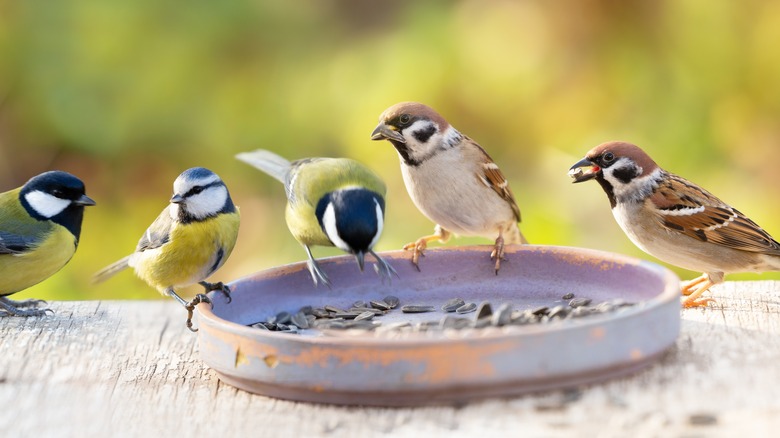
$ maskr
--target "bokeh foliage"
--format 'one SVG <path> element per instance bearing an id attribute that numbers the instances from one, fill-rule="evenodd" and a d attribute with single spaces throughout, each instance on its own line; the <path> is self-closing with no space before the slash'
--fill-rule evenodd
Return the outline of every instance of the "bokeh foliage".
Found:
<path id="1" fill-rule="evenodd" d="M 87 211 L 81 245 L 72 262 L 55 277 L 17 296 L 51 299 L 153 298 L 157 295 L 128 272 L 99 287 L 88 283 L 92 272 L 128 253 L 170 197 L 172 180 L 184 169 L 202 164 L 223 176 L 243 214 L 240 240 L 230 261 L 215 277 L 229 280 L 280 264 L 303 260 L 305 255 L 285 229 L 283 192 L 276 182 L 232 158 L 236 152 L 264 147 L 292 158 L 321 155 L 356 157 L 385 177 L 389 187 L 387 223 L 379 250 L 395 249 L 433 228 L 411 203 L 401 180 L 396 155 L 389 144 L 368 140 L 380 112 L 401 100 L 418 100 L 437 108 L 451 123 L 484 145 L 508 176 L 523 213 L 522 231 L 534 243 L 593 247 L 647 258 L 623 236 L 611 216 L 606 198 L 596 184 L 571 185 L 565 171 L 589 149 L 602 141 L 622 139 L 642 145 L 663 167 L 699 183 L 743 211 L 776 236 L 780 234 L 780 92 L 780 3 L 771 0 L 561 1 L 407 1 L 319 0 L 278 1 L 27 0 L 0 2 L 0 188 L 17 187 L 33 175 L 55 167 L 79 175 L 99 205 Z M 461 238 L 449 244 L 488 243 L 478 238 Z M 729 278 L 780 278 L 771 274 L 734 276 Z M 335 250 L 318 249 L 316 255 L 339 254 Z"/>

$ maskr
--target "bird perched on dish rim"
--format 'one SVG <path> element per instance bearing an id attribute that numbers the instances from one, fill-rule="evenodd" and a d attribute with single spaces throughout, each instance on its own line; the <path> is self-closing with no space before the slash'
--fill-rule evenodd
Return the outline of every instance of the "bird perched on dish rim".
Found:
<path id="1" fill-rule="evenodd" d="M 239 210 L 233 203 L 226 185 L 216 173 L 201 167 L 195 167 L 182 172 L 173 183 L 173 195 L 168 206 L 164 209 L 141 237 L 134 252 L 95 274 L 95 282 L 102 282 L 128 267 L 134 268 L 136 275 L 163 294 L 172 297 L 188 310 L 187 327 L 193 331 L 192 318 L 194 307 L 201 302 L 210 303 L 210 299 L 204 294 L 197 294 L 189 303 L 176 293 L 177 289 L 197 283 L 204 287 L 206 292 L 221 291 L 229 298 L 230 288 L 221 282 L 211 283 L 204 281 L 221 267 L 229 257 L 236 243 L 240 221 Z"/>
<path id="2" fill-rule="evenodd" d="M 438 240 L 444 244 L 452 233 L 465 236 L 481 236 L 496 240 L 491 256 L 495 260 L 495 271 L 497 275 L 504 255 L 505 244 L 523 244 L 528 243 L 517 226 L 521 219 L 520 212 L 507 180 L 497 165 L 481 146 L 448 123 L 437 111 L 423 104 L 415 102 L 401 102 L 386 109 L 379 117 L 379 123 L 371 134 L 371 140 L 388 140 L 394 147 L 399 155 L 402 174 L 407 190 L 414 204 L 427 218 L 436 223 L 434 234 L 422 237 L 415 242 L 405 245 L 403 249 L 412 251 L 412 262 L 419 270 L 418 259 L 431 241 Z"/>
<path id="3" fill-rule="evenodd" d="M 21 187 L 0 194 L 0 280 L 0 316 L 10 315 L 19 316 L 41 316 L 52 310 L 37 308 L 46 301 L 32 299 L 21 301 L 10 300 L 7 296 L 28 288 L 50 277 L 66 265 L 76 252 L 80 237 L 84 208 L 96 203 L 85 194 L 85 186 L 79 178 L 62 171 L 49 171 L 33 177 Z"/>
<path id="4" fill-rule="evenodd" d="M 359 162 L 345 158 L 331 158 L 321 157 L 300 159 L 292 162 L 270 151 L 259 149 L 251 152 L 239 153 L 236 158 L 260 170 L 284 184 L 288 201 L 285 213 L 286 223 L 292 235 L 304 248 L 308 256 L 307 265 L 315 286 L 320 282 L 330 287 L 332 283 L 312 255 L 311 246 L 334 246 L 355 256 L 359 269 L 363 271 L 365 253 L 371 254 L 377 262 L 375 269 L 383 281 L 397 274 L 394 268 L 373 250 L 382 233 L 384 221 L 386 187 L 380 177 Z"/>
<path id="5" fill-rule="evenodd" d="M 602 144 L 589 151 L 584 158 L 571 167 L 569 173 L 576 183 L 595 179 L 607 194 L 617 223 L 636 246 L 663 261 L 690 270 L 704 272 L 701 276 L 682 285 L 683 307 L 707 306 L 712 298 L 698 298 L 712 286 L 722 282 L 726 273 L 771 271 L 780 270 L 780 243 L 745 215 L 694 183 L 660 168 L 647 153 L 634 144 L 615 141 Z"/>

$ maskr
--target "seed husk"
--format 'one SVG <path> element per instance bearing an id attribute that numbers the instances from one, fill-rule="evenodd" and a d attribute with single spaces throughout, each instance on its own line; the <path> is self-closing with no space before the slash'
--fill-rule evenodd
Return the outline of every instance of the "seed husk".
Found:
<path id="1" fill-rule="evenodd" d="M 332 313 L 343 313 L 346 311 L 338 307 L 330 305 L 326 305 L 324 308 L 327 312 Z"/>
<path id="2" fill-rule="evenodd" d="M 508 325 L 511 321 L 512 308 L 511 304 L 507 303 L 502 303 L 496 311 L 496 312 L 492 314 L 491 319 L 491 324 L 495 326 L 501 326 Z"/>
<path id="3" fill-rule="evenodd" d="M 567 293 L 561 297 L 564 300 L 569 300 L 573 298 L 574 298 L 575 294 L 570 292 L 568 293 Z"/>
<path id="4" fill-rule="evenodd" d="M 461 306 L 465 305 L 465 301 L 461 298 L 454 298 L 451 299 L 441 306 L 441 310 L 447 312 L 454 312 Z"/>

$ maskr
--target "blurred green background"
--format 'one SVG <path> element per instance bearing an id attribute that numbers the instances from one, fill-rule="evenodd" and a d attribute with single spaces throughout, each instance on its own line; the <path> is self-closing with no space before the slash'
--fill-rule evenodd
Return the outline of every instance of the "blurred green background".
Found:
<path id="1" fill-rule="evenodd" d="M 379 250 L 396 249 L 431 230 L 433 225 L 414 208 L 404 188 L 395 151 L 388 143 L 368 140 L 382 110 L 398 101 L 417 100 L 437 108 L 453 125 L 485 146 L 509 179 L 523 214 L 522 230 L 532 243 L 591 247 L 653 259 L 637 250 L 614 224 L 606 197 L 596 183 L 573 186 L 565 172 L 590 148 L 604 141 L 621 139 L 640 144 L 663 167 L 697 182 L 743 211 L 776 236 L 780 236 L 780 8 L 780 2 L 768 0 L 568 1 L 367 1 L 363 0 L 235 1 L 84 0 L 80 1 L 0 1 L 0 189 L 14 188 L 47 169 L 64 169 L 81 177 L 98 206 L 87 210 L 80 248 L 69 266 L 47 281 L 15 296 L 49 299 L 153 298 L 160 295 L 127 272 L 98 287 L 88 282 L 94 271 L 132 251 L 140 235 L 167 203 L 174 178 L 185 168 L 203 165 L 223 176 L 243 214 L 240 238 L 232 257 L 214 278 L 232 280 L 263 269 L 305 259 L 304 253 L 287 231 L 283 220 L 284 194 L 277 182 L 233 158 L 237 152 L 263 147 L 293 158 L 309 156 L 347 156 L 362 160 L 384 177 L 389 186 L 386 226 Z M 449 244 L 489 243 L 481 238 L 460 238 Z M 779 274 L 729 276 L 729 278 L 780 278 Z M 319 248 L 316 257 L 340 252 Z M 685 279 L 699 274 L 678 270 Z"/>

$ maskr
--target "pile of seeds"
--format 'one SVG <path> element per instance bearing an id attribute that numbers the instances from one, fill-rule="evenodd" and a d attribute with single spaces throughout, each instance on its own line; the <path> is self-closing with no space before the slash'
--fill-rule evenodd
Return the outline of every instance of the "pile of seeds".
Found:
<path id="1" fill-rule="evenodd" d="M 401 302 L 396 296 L 388 296 L 381 300 L 371 301 L 356 301 L 347 310 L 331 305 L 321 307 L 304 306 L 295 313 L 282 311 L 264 321 L 249 325 L 264 330 L 293 333 L 308 329 L 329 330 L 341 330 L 352 329 L 381 332 L 406 331 L 421 332 L 438 330 L 512 326 L 539 324 L 612 312 L 636 305 L 619 299 L 613 299 L 593 305 L 590 298 L 576 297 L 570 292 L 560 298 L 566 303 L 550 307 L 546 306 L 522 310 L 515 310 L 510 303 L 503 303 L 494 310 L 490 302 L 483 302 L 478 305 L 456 297 L 442 304 L 440 310 L 447 314 L 441 319 L 413 323 L 408 321 L 397 322 L 384 325 L 376 319 L 397 308 Z M 404 313 L 424 313 L 436 311 L 436 307 L 431 305 L 407 304 L 399 309 Z M 475 312 L 475 317 L 454 316 Z"/>

